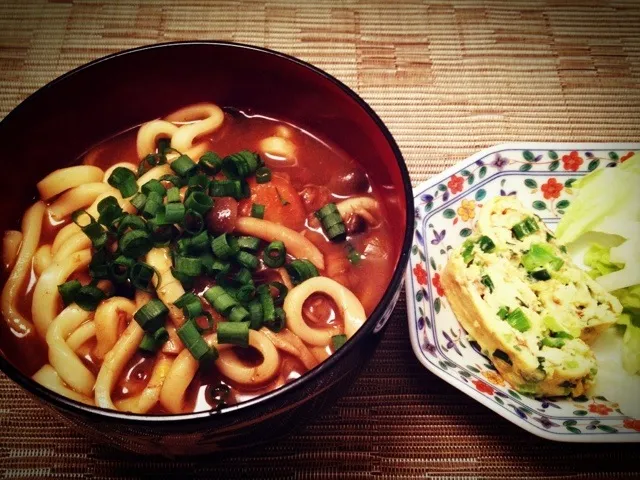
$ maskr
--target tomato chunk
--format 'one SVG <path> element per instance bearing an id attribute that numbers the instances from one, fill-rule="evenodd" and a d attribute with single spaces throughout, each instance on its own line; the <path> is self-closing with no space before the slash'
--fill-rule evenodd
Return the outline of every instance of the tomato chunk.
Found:
<path id="1" fill-rule="evenodd" d="M 304 206 L 300 197 L 297 192 L 289 182 L 276 174 L 272 177 L 271 181 L 263 184 L 258 184 L 254 177 L 248 180 L 251 192 L 251 197 L 240 202 L 239 210 L 241 215 L 246 216 L 250 216 L 251 212 L 251 205 L 254 203 L 264 205 L 265 209 L 264 216 L 264 220 L 269 221 L 283 225 L 296 231 L 303 230 L 306 216 Z"/>

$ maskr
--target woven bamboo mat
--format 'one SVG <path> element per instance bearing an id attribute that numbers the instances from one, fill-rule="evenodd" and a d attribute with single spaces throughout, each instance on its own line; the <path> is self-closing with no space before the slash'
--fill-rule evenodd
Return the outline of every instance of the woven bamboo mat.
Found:
<path id="1" fill-rule="evenodd" d="M 640 137 L 640 4 L 636 1 L 557 0 L 524 2 L 440 1 L 391 2 L 387 0 L 214 2 L 193 0 L 166 5 L 142 1 L 0 1 L 0 116 L 4 116 L 32 91 L 73 67 L 118 50 L 163 41 L 194 39 L 218 39 L 257 44 L 292 54 L 330 72 L 360 93 L 386 122 L 403 151 L 415 184 L 478 150 L 503 141 L 637 141 Z M 377 477 L 428 478 L 509 478 L 519 475 L 538 478 L 620 478 L 635 475 L 640 468 L 637 446 L 559 444 L 541 440 L 517 428 L 424 370 L 411 353 L 406 324 L 406 307 L 402 297 L 380 348 L 352 390 L 328 413 L 292 437 L 263 449 L 222 461 L 172 461 L 134 457 L 91 442 L 66 428 L 0 374 L 0 478 L 137 478 L 145 475 L 214 478 L 354 478 Z"/>

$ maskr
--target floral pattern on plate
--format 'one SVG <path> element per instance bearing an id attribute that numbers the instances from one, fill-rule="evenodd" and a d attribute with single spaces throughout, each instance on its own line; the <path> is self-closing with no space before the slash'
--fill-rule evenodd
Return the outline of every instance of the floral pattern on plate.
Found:
<path id="1" fill-rule="evenodd" d="M 533 144 L 501 145 L 488 149 L 473 156 L 414 189 L 415 210 L 414 241 L 407 273 L 406 291 L 409 314 L 409 329 L 414 352 L 423 365 L 437 375 L 514 423 L 537 435 L 553 440 L 619 442 L 640 441 L 640 421 L 625 414 L 616 402 L 601 396 L 560 399 L 538 399 L 516 392 L 502 378 L 474 341 L 468 339 L 449 306 L 440 283 L 441 272 L 447 262 L 449 252 L 471 234 L 477 212 L 487 197 L 514 195 L 535 211 L 553 229 L 573 200 L 573 183 L 583 175 L 600 168 L 614 168 L 640 150 L 640 144 Z"/>

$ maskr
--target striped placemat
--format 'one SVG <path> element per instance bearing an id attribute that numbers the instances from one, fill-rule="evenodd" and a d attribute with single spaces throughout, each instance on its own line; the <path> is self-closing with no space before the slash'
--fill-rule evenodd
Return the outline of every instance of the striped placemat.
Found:
<path id="1" fill-rule="evenodd" d="M 191 0 L 165 5 L 160 2 L 124 0 L 53 0 L 43 1 L 0 2 L 0 117 L 5 115 L 32 91 L 71 68 L 118 50 L 164 41 L 195 39 L 217 39 L 256 44 L 289 53 L 323 68 L 355 89 L 377 111 L 393 133 L 405 157 L 415 184 L 478 150 L 504 141 L 637 141 L 640 137 L 640 4 L 636 1 L 437 1 L 348 0 L 215 2 Z M 289 438 L 259 450 L 231 457 L 182 461 L 138 457 L 95 444 L 64 426 L 0 374 L 0 478 L 137 478 L 143 476 L 169 476 L 205 478 L 460 478 L 511 478 L 517 475 L 539 478 L 621 478 L 637 475 L 640 465 L 635 445 L 566 445 L 541 440 L 517 428 L 424 370 L 412 354 L 406 327 L 406 307 L 402 296 L 381 346 L 356 384 L 331 411 Z"/>

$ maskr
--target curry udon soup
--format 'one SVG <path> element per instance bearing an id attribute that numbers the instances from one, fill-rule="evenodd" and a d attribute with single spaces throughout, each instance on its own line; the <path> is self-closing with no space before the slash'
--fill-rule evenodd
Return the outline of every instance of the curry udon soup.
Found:
<path id="1" fill-rule="evenodd" d="M 361 168 L 343 152 L 295 126 L 264 117 L 223 110 L 211 103 L 188 106 L 160 120 L 154 120 L 96 146 L 84 156 L 82 164 L 54 171 L 37 183 L 40 199 L 25 211 L 20 230 L 4 232 L 3 257 L 6 279 L 1 302 L 3 317 L 0 345 L 5 356 L 42 385 L 73 400 L 105 408 L 138 413 L 180 413 L 219 408 L 255 397 L 292 381 L 325 360 L 353 336 L 378 303 L 391 277 L 399 246 L 393 238 L 378 191 Z"/>

